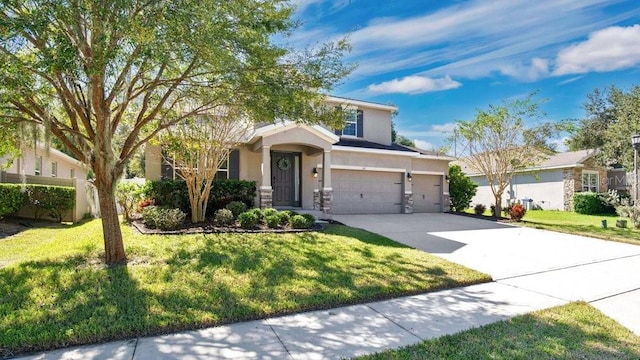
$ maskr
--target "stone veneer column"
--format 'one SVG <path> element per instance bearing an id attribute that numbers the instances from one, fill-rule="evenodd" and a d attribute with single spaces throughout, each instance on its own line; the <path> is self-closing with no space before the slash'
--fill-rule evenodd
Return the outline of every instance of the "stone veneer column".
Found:
<path id="1" fill-rule="evenodd" d="M 405 192 L 403 201 L 404 205 L 404 213 L 407 214 L 412 214 L 413 212 L 413 204 L 414 206 L 413 198 L 413 194 L 410 192 Z"/>
<path id="2" fill-rule="evenodd" d="M 321 201 L 320 190 L 316 189 L 314 189 L 313 194 L 313 209 L 316 210 L 321 210 Z"/>
<path id="3" fill-rule="evenodd" d="M 322 181 L 322 189 L 321 193 L 320 206 L 324 216 L 330 217 L 332 213 L 332 198 L 331 171 L 331 151 L 325 150 L 323 154 Z"/>
<path id="4" fill-rule="evenodd" d="M 450 199 L 449 186 L 449 182 L 447 178 L 447 175 L 443 175 L 442 177 L 441 175 L 441 185 L 442 193 L 441 204 L 441 208 L 443 212 L 447 212 L 450 211 L 450 206 L 451 204 Z"/>
<path id="5" fill-rule="evenodd" d="M 564 169 L 563 172 L 563 189 L 564 187 L 563 196 L 563 207 L 565 211 L 572 211 L 573 200 L 573 196 L 575 192 L 575 173 L 574 169 Z"/>
<path id="6" fill-rule="evenodd" d="M 413 214 L 413 207 L 414 203 L 413 200 L 412 187 L 412 183 L 409 179 L 410 172 L 408 170 L 402 174 L 403 182 L 402 180 L 404 196 L 403 194 L 402 205 L 403 203 L 402 213 L 407 214 Z"/>
<path id="7" fill-rule="evenodd" d="M 261 209 L 269 208 L 273 207 L 273 192 L 271 184 L 271 161 L 270 146 L 262 146 L 262 165 L 261 163 L 262 178 L 261 185 L 259 189 L 259 197 L 260 205 L 259 203 Z"/>

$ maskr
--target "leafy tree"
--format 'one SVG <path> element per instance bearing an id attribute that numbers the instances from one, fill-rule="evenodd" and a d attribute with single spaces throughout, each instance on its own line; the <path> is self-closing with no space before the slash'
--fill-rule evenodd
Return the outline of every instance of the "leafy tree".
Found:
<path id="1" fill-rule="evenodd" d="M 608 165 L 616 163 L 622 165 L 628 169 L 633 169 L 634 150 L 631 144 L 631 137 L 636 134 L 640 134 L 640 85 L 636 85 L 628 91 L 624 91 L 615 87 L 610 88 L 606 106 L 613 120 L 609 124 L 600 137 L 605 140 L 599 148 L 601 150 L 595 155 L 598 162 L 604 165 Z"/>
<path id="2" fill-rule="evenodd" d="M 0 170 L 6 167 L 10 166 L 14 159 L 18 157 L 21 153 L 19 140 L 16 136 L 17 130 L 17 125 L 14 123 L 0 118 L 0 158 L 6 156 L 7 156 L 7 161 L 3 163 L 0 163 Z"/>
<path id="3" fill-rule="evenodd" d="M 605 143 L 607 129 L 615 122 L 614 107 L 612 103 L 620 91 L 614 86 L 604 90 L 595 89 L 587 95 L 587 101 L 582 105 L 586 113 L 586 118 L 580 120 L 578 126 L 574 128 L 570 137 L 567 143 L 569 150 L 574 151 L 586 149 L 597 149 L 602 147 Z"/>
<path id="4" fill-rule="evenodd" d="M 211 189 L 217 171 L 227 161 L 230 151 L 243 141 L 249 129 L 249 122 L 240 120 L 245 117 L 228 109 L 219 109 L 206 116 L 202 116 L 195 118 L 189 118 L 167 129 L 160 140 L 164 149 L 163 153 L 168 155 L 178 170 L 176 174 L 186 182 L 191 210 L 191 219 L 193 223 L 204 221 Z"/>
<path id="5" fill-rule="evenodd" d="M 342 54 L 349 49 L 346 41 L 324 44 L 308 50 L 295 52 L 289 46 L 276 44 L 272 38 L 286 38 L 297 26 L 290 18 L 293 8 L 286 0 L 187 0 L 178 2 L 129 0 L 109 1 L 88 0 L 32 1 L 5 0 L 0 5 L 0 119 L 38 124 L 60 141 L 78 159 L 88 165 L 94 174 L 101 209 L 106 264 L 127 262 L 113 193 L 131 157 L 147 142 L 164 129 L 185 119 L 203 114 L 221 105 L 241 105 L 253 120 L 264 122 L 285 118 L 303 121 L 320 121 L 330 125 L 339 121 L 337 116 L 322 110 L 322 90 L 330 89 L 351 70 L 342 63 Z"/>
<path id="6" fill-rule="evenodd" d="M 415 141 L 398 134 L 395 128 L 395 124 L 392 120 L 392 142 L 398 144 L 413 147 L 415 147 Z"/>
<path id="7" fill-rule="evenodd" d="M 462 168 L 458 165 L 451 165 L 448 170 L 449 184 L 449 189 L 451 204 L 451 209 L 455 212 L 461 212 L 468 208 L 471 203 L 472 198 L 476 195 L 478 185 L 463 173 Z"/>
<path id="8" fill-rule="evenodd" d="M 538 126 L 526 127 L 526 123 L 531 123 L 542 115 L 540 108 L 541 102 L 533 99 L 535 92 L 524 98 L 504 102 L 500 105 L 491 105 L 486 109 L 477 110 L 474 120 L 468 121 L 459 121 L 456 135 L 466 148 L 467 156 L 464 160 L 472 169 L 480 173 L 484 174 L 494 196 L 496 209 L 501 209 L 502 197 L 515 172 L 537 165 L 546 158 L 549 148 L 541 134 L 554 135 L 550 133 L 559 131 L 560 126 L 550 123 L 545 123 Z"/>

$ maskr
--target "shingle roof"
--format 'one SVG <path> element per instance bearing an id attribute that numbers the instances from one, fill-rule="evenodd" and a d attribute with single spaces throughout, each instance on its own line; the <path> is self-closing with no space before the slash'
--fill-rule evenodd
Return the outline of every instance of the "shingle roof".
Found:
<path id="1" fill-rule="evenodd" d="M 540 165 L 526 169 L 520 170 L 521 171 L 540 170 L 554 168 L 565 168 L 574 167 L 583 163 L 595 154 L 595 150 L 591 149 L 583 150 L 569 152 L 557 153 L 550 156 L 544 161 Z M 462 158 L 452 163 L 460 165 L 464 173 L 471 175 L 477 174 L 476 170 L 472 168 L 469 164 L 465 162 L 466 159 Z"/>
<path id="2" fill-rule="evenodd" d="M 390 145 L 381 144 L 369 141 L 357 139 L 340 138 L 338 142 L 333 145 L 336 146 L 345 146 L 352 147 L 365 148 L 385 150 L 399 151 L 412 152 L 418 152 L 417 150 L 413 150 L 409 148 L 394 143 Z"/>

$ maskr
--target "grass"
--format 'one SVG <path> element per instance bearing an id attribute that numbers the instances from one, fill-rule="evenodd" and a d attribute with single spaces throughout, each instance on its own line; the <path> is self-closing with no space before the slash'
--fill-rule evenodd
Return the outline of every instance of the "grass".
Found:
<path id="1" fill-rule="evenodd" d="M 397 350 L 392 350 L 371 356 L 361 357 L 368 360 L 386 359 L 570 359 L 640 359 L 640 338 L 586 303 L 572 303 L 566 305 L 521 316 L 505 321 L 492 324 L 453 335 L 449 335 Z"/>
<path id="2" fill-rule="evenodd" d="M 640 232 L 632 229 L 631 221 L 627 219 L 627 228 L 615 228 L 616 220 L 623 219 L 615 215 L 584 215 L 573 212 L 545 210 L 528 211 L 520 224 L 536 228 L 592 237 L 609 240 L 640 245 Z M 607 228 L 602 228 L 602 220 L 607 220 Z"/>
<path id="3" fill-rule="evenodd" d="M 294 234 L 141 235 L 125 225 L 122 229 L 129 261 L 127 266 L 105 267 L 102 261 L 103 253 L 100 220 L 94 220 L 81 224 L 26 230 L 10 238 L 0 239 L 0 357 L 25 352 L 196 328 L 308 310 L 326 308 L 489 281 L 490 277 L 368 232 L 343 226 L 329 226 L 325 231 Z"/>

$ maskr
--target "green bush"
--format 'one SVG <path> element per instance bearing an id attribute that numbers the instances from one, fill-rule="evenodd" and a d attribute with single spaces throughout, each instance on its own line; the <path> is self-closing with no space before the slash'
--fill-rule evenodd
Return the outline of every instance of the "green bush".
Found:
<path id="1" fill-rule="evenodd" d="M 309 220 L 302 215 L 296 215 L 290 218 L 290 224 L 293 229 L 305 229 L 309 228 L 312 224 L 309 223 Z"/>
<path id="2" fill-rule="evenodd" d="M 247 209 L 254 207 L 254 200 L 257 194 L 256 191 L 256 182 L 254 181 L 239 180 L 233 179 L 226 179 L 224 180 L 217 180 L 213 182 L 208 204 L 208 209 L 218 209 L 225 208 L 226 205 L 234 201 L 239 201 L 244 203 Z"/>
<path id="3" fill-rule="evenodd" d="M 605 193 L 604 194 L 591 192 L 574 193 L 573 201 L 574 211 L 580 214 L 594 215 L 609 214 L 615 214 L 615 207 L 609 204 L 606 198 L 609 195 Z"/>
<path id="4" fill-rule="evenodd" d="M 162 181 L 153 181 L 149 182 L 145 189 L 145 196 L 154 200 L 154 205 L 171 208 L 177 208 L 190 215 L 191 211 L 187 187 L 185 181 L 181 180 L 164 180 Z"/>
<path id="5" fill-rule="evenodd" d="M 299 215 L 299 213 L 293 210 L 282 210 L 284 211 L 280 211 L 287 214 L 290 218 L 296 215 Z"/>
<path id="6" fill-rule="evenodd" d="M 246 229 L 252 229 L 256 227 L 258 223 L 258 218 L 254 213 L 250 212 L 244 212 L 240 214 L 239 213 L 238 220 L 241 228 Z"/>
<path id="7" fill-rule="evenodd" d="M 306 219 L 308 224 L 308 228 L 312 227 L 315 223 L 315 219 L 316 220 L 314 216 L 310 214 L 302 214 L 302 216 Z"/>
<path id="8" fill-rule="evenodd" d="M 263 212 L 265 217 L 274 215 L 278 213 L 278 210 L 277 210 L 273 208 L 267 208 L 263 210 Z"/>
<path id="9" fill-rule="evenodd" d="M 133 213 L 138 205 L 144 199 L 144 194 L 145 186 L 131 181 L 122 181 L 117 184 L 115 194 L 116 200 L 123 210 L 124 220 L 131 221 Z"/>
<path id="10" fill-rule="evenodd" d="M 227 209 L 219 209 L 215 212 L 214 217 L 214 223 L 219 226 L 226 226 L 230 225 L 234 223 L 234 219 L 233 215 L 231 211 Z"/>
<path id="11" fill-rule="evenodd" d="M 0 218 L 13 213 L 17 212 L 20 208 L 26 201 L 25 197 L 25 193 L 22 186 L 17 184 L 0 184 Z"/>
<path id="12" fill-rule="evenodd" d="M 265 216 L 265 222 L 269 228 L 278 228 L 281 224 L 281 220 L 277 213 L 276 214 L 272 214 L 268 216 Z"/>
<path id="13" fill-rule="evenodd" d="M 279 220 L 279 224 L 282 226 L 286 226 L 289 223 L 290 219 L 289 213 L 285 211 L 281 211 L 276 214 Z"/>
<path id="14" fill-rule="evenodd" d="M 71 187 L 43 185 L 30 184 L 25 186 L 28 204 L 34 209 L 34 219 L 40 219 L 45 213 L 57 221 L 61 222 L 65 213 L 73 209 L 75 202 L 75 188 Z"/>
<path id="15" fill-rule="evenodd" d="M 266 216 L 260 208 L 253 208 L 249 210 L 247 210 L 253 213 L 257 216 L 258 220 L 259 221 L 260 221 Z"/>
<path id="16" fill-rule="evenodd" d="M 449 182 L 449 189 L 451 205 L 451 210 L 455 212 L 461 212 L 468 208 L 473 198 L 476 194 L 478 185 L 463 173 L 461 167 L 458 165 L 451 165 L 448 170 Z"/>
<path id="17" fill-rule="evenodd" d="M 245 212 L 247 209 L 247 207 L 245 203 L 238 201 L 234 201 L 227 204 L 226 209 L 230 210 L 233 214 L 234 218 L 238 218 L 240 214 Z"/>
<path id="18" fill-rule="evenodd" d="M 157 228 L 161 230 L 175 230 L 180 225 L 181 225 L 186 217 L 186 213 L 177 208 L 164 208 L 156 206 L 149 206 L 144 209 L 142 215 L 145 225 L 150 228 Z"/>

